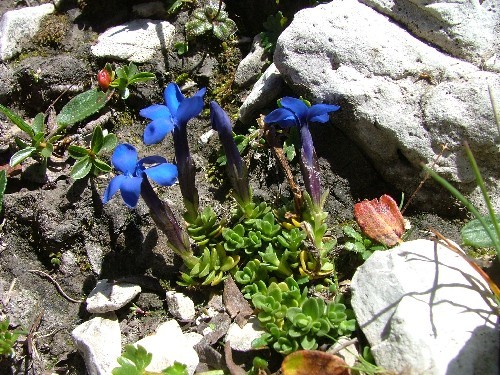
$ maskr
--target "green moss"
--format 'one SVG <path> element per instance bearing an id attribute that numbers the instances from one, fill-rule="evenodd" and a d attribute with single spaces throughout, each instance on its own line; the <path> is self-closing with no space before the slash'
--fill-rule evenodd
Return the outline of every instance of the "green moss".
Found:
<path id="1" fill-rule="evenodd" d="M 69 18 L 65 15 L 58 15 L 50 14 L 43 18 L 40 25 L 39 30 L 33 39 L 33 44 L 40 46 L 47 46 L 51 47 L 56 48 L 60 47 L 65 37 L 69 28 Z"/>

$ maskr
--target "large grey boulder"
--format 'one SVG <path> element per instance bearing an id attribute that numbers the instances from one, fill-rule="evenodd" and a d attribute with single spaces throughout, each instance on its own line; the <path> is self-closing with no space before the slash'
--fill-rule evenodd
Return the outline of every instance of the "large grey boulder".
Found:
<path id="1" fill-rule="evenodd" d="M 500 18 L 496 9 L 499 5 L 498 0 L 466 1 L 451 2 L 444 0 L 419 1 L 411 0 L 359 0 L 362 2 L 387 15 L 403 25 L 411 32 L 454 56 L 482 66 L 487 69 L 494 70 L 500 73 Z"/>
<path id="2" fill-rule="evenodd" d="M 104 57 L 113 58 L 130 61 L 138 63 L 143 63 L 151 60 L 155 54 L 163 50 L 168 50 L 171 46 L 173 42 L 173 36 L 175 32 L 175 27 L 167 21 L 162 21 L 146 19 L 136 19 L 125 24 L 113 27 L 107 30 L 99 36 L 97 44 L 91 47 L 91 53 L 97 57 Z"/>
<path id="3" fill-rule="evenodd" d="M 27 7 L 6 12 L 0 19 L 0 60 L 7 60 L 13 57 L 21 51 L 23 43 L 30 40 L 38 31 L 42 18 L 49 14 L 53 13 L 55 9 L 53 4 L 45 4 L 32 7 Z"/>
<path id="4" fill-rule="evenodd" d="M 472 64 L 450 56 L 430 46 L 373 9 L 354 0 L 340 0 L 298 12 L 291 24 L 280 36 L 274 57 L 274 62 L 283 79 L 300 95 L 312 98 L 314 102 L 336 103 L 342 105 L 342 111 L 333 115 L 334 122 L 364 150 L 384 179 L 399 189 L 411 194 L 422 178 L 420 163 L 432 164 L 440 155 L 443 145 L 447 145 L 447 149 L 436 163 L 435 169 L 442 175 L 458 185 L 459 189 L 472 197 L 476 203 L 480 201 L 473 174 L 463 150 L 463 141 L 468 141 L 486 178 L 494 203 L 500 209 L 500 166 L 498 162 L 498 136 L 488 91 L 488 85 L 500 97 L 500 77 L 498 73 L 484 71 Z M 447 192 L 425 195 L 425 189 L 419 198 L 432 205 L 440 201 Z M 255 111 L 255 107 L 247 108 L 246 112 Z"/>
<path id="5" fill-rule="evenodd" d="M 405 243 L 390 250 L 375 252 L 356 272 L 352 280 L 352 304 L 358 323 L 369 342 L 377 364 L 394 373 L 440 375 L 448 374 L 459 375 L 495 375 L 499 373 L 499 324 L 498 307 L 493 300 L 493 295 L 487 284 L 477 271 L 463 258 L 449 249 L 432 241 L 422 239 Z"/>

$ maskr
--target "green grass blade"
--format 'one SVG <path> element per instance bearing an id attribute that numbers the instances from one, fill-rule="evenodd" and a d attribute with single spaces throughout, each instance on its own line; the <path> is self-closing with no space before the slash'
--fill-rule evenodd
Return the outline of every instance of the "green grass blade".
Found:
<path id="1" fill-rule="evenodd" d="M 13 112 L 8 108 L 0 104 L 0 112 L 4 114 L 8 119 L 26 133 L 32 138 L 33 138 L 34 134 L 34 132 L 31 126 L 23 120 L 23 119 Z"/>
<path id="2" fill-rule="evenodd" d="M 454 187 L 445 179 L 435 172 L 435 171 L 423 164 L 424 170 L 439 183 L 444 187 L 457 199 L 479 220 L 485 229 L 491 239 L 495 245 L 496 250 L 498 258 L 500 259 L 500 242 L 489 228 L 486 222 L 482 216 L 477 209 L 473 206 L 471 202 L 466 198 Z"/>

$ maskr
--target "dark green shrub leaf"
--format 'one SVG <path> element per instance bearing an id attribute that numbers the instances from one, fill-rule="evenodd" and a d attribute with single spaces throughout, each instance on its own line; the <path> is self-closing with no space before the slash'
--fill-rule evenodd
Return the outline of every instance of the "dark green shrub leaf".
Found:
<path id="1" fill-rule="evenodd" d="M 102 146 L 101 147 L 100 152 L 108 152 L 113 150 L 116 146 L 118 141 L 116 135 L 112 133 L 109 133 L 104 137 Z"/>
<path id="2" fill-rule="evenodd" d="M 40 155 L 45 158 L 46 158 L 50 157 L 53 151 L 53 145 L 50 143 L 46 143 L 44 147 L 40 150 Z"/>
<path id="3" fill-rule="evenodd" d="M 57 115 L 56 119 L 58 126 L 69 126 L 85 119 L 98 111 L 105 106 L 109 98 L 106 93 L 94 88 L 76 96 L 72 99 L 62 108 L 61 112 Z"/>
<path id="4" fill-rule="evenodd" d="M 6 107 L 0 104 L 0 112 L 1 112 L 13 123 L 26 133 L 32 138 L 33 138 L 34 134 L 32 127 L 16 114 Z"/>
<path id="5" fill-rule="evenodd" d="M 92 162 L 91 164 L 90 158 L 86 157 L 79 160 L 73 167 L 70 174 L 71 177 L 76 180 L 80 179 L 88 175 L 92 167 Z"/>
<path id="6" fill-rule="evenodd" d="M 32 127 L 35 134 L 44 134 L 44 114 L 42 113 L 38 113 L 35 117 L 32 122 Z"/>
<path id="7" fill-rule="evenodd" d="M 102 129 L 99 125 L 94 128 L 94 129 L 90 145 L 91 151 L 95 154 L 96 154 L 101 150 L 103 143 L 104 139 Z"/>
<path id="8" fill-rule="evenodd" d="M 111 166 L 106 163 L 98 158 L 95 158 L 93 162 L 94 167 L 98 169 L 100 171 L 106 173 L 111 171 Z"/>
<path id="9" fill-rule="evenodd" d="M 462 228 L 461 232 L 461 236 L 464 244 L 475 247 L 493 247 L 494 243 L 483 226 L 478 219 L 474 219 L 468 223 Z M 496 236 L 496 232 L 494 227 L 494 223 L 489 215 L 483 216 L 483 218 L 493 234 Z M 500 222 L 500 215 L 496 213 L 495 218 L 497 222 Z"/>
<path id="10" fill-rule="evenodd" d="M 89 155 L 87 149 L 79 146 L 71 145 L 68 148 L 68 152 L 71 157 L 78 160 Z"/>
<path id="11" fill-rule="evenodd" d="M 30 146 L 30 147 L 25 148 L 18 151 L 13 155 L 12 156 L 10 160 L 10 166 L 13 167 L 19 164 L 29 157 L 36 151 L 35 147 Z"/>

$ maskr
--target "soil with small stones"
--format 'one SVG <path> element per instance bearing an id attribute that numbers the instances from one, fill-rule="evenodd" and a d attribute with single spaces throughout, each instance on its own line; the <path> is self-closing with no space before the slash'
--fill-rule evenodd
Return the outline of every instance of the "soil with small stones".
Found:
<path id="1" fill-rule="evenodd" d="M 164 302 L 166 285 L 176 288 L 181 262 L 167 246 L 165 237 L 155 226 L 144 203 L 140 202 L 135 210 L 128 210 L 119 197 L 103 205 L 102 196 L 111 176 L 74 181 L 69 176 L 72 162 L 62 150 L 50 163 L 46 178 L 40 176 L 35 163 L 25 163 L 22 171 L 13 171 L 9 178 L 1 220 L 0 245 L 0 316 L 8 316 L 12 326 L 29 332 L 24 345 L 16 345 L 16 356 L 11 359 L 0 358 L 0 374 L 86 374 L 85 366 L 71 339 L 71 330 L 90 317 L 83 304 L 68 300 L 42 272 L 50 275 L 71 299 L 84 300 L 99 279 L 126 279 L 139 283 L 144 290 L 133 302 L 147 314 L 132 314 L 128 306 L 118 311 L 124 344 L 134 342 L 155 330 L 159 323 L 170 317 Z M 95 75 L 109 60 L 94 59 L 88 52 L 99 32 L 134 18 L 130 1 L 101 1 L 62 1 L 62 10 L 56 15 L 65 31 L 60 40 L 47 44 L 35 40 L 18 59 L 0 64 L 0 103 L 30 119 L 38 113 L 54 108 L 56 112 L 73 96 L 95 85 Z M 218 41 L 210 40 L 194 47 L 183 59 L 171 50 L 153 62 L 141 65 L 140 69 L 154 72 L 157 80 L 135 86 L 127 100 L 112 99 L 105 128 L 116 133 L 120 141 L 135 144 L 140 155 L 160 154 L 173 161 L 172 138 L 156 146 L 143 147 L 141 140 L 146 121 L 138 116 L 139 109 L 162 101 L 162 88 L 185 71 L 199 87 L 208 86 L 210 91 L 222 77 L 231 77 L 237 62 L 249 51 L 249 44 L 239 44 L 225 52 Z M 400 201 L 401 193 L 383 181 L 362 152 L 341 132 L 332 125 L 312 129 L 322 172 L 322 184 L 330 191 L 325 208 L 329 213 L 329 223 L 334 234 L 341 236 L 341 224 L 352 222 L 354 202 L 388 193 Z M 199 137 L 211 129 L 208 116 L 201 116 L 189 123 L 190 146 L 197 168 L 197 182 L 201 207 L 212 206 L 220 216 L 230 217 L 229 185 L 222 169 L 216 167 L 219 145 L 215 134 L 204 144 Z M 283 173 L 267 148 L 255 148 L 246 156 L 254 196 L 273 202 L 292 198 Z M 458 243 L 465 214 L 445 217 L 411 206 L 406 214 L 413 227 L 409 239 L 427 237 L 430 226 Z M 274 1 L 226 2 L 243 36 L 253 37 L 267 15 L 276 11 Z M 5 118 L 0 117 L 0 165 L 6 165 L 15 150 L 13 139 L 20 134 Z M 157 191 L 179 213 L 184 211 L 178 185 Z M 247 93 L 231 87 L 222 104 L 233 113 Z M 337 266 L 341 280 L 350 278 L 355 269 L 352 256 L 339 257 Z M 184 291 L 200 306 L 206 305 L 210 291 Z M 27 2 L 2 0 L 0 4 L 0 13 L 26 6 Z M 170 20 L 180 31 L 187 14 L 183 12 Z M 247 129 L 241 124 L 236 124 L 235 130 L 244 134 Z M 31 6 L 47 2 L 30 0 Z M 301 1 L 295 1 L 294 6 L 297 10 Z M 298 166 L 292 163 L 295 172 Z"/>

